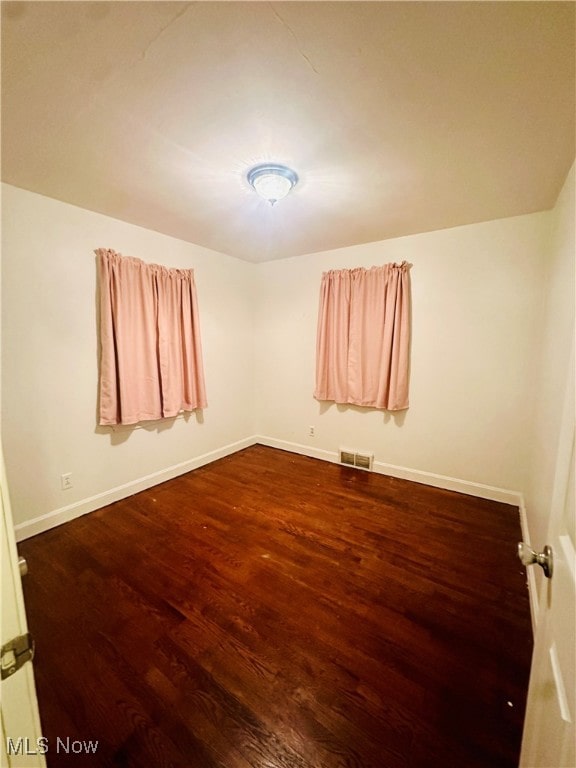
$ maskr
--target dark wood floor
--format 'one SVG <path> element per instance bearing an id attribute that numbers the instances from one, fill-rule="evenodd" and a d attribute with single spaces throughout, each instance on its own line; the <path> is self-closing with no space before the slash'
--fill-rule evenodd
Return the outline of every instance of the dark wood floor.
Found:
<path id="1" fill-rule="evenodd" d="M 517 766 L 531 650 L 530 618 L 525 576 L 514 552 L 520 533 L 517 508 L 335 465 L 260 446 L 253 447 L 31 539 L 19 545 L 30 566 L 24 581 L 29 620 L 37 645 L 35 667 L 44 734 L 50 741 L 49 766 L 177 768 L 513 768 Z M 95 754 L 56 752 L 57 738 L 99 743 Z"/>

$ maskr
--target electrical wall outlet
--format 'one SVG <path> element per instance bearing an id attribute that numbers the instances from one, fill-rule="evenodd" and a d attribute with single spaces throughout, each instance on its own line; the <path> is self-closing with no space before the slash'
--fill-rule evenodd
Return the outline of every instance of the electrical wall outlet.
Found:
<path id="1" fill-rule="evenodd" d="M 310 427 L 309 425 L 309 429 L 308 433 L 310 437 L 314 437 L 315 435 L 315 427 L 311 425 Z"/>
<path id="2" fill-rule="evenodd" d="M 64 490 L 70 489 L 73 487 L 72 478 L 72 473 L 66 473 L 61 475 L 61 489 Z"/>

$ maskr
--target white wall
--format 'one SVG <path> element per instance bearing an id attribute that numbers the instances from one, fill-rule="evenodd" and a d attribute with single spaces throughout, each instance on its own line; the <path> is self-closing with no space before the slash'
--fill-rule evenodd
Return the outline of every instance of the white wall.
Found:
<path id="1" fill-rule="evenodd" d="M 563 367 L 565 342 L 556 347 L 557 328 L 567 328 L 574 245 L 569 235 L 574 174 L 555 210 L 255 265 L 3 184 L 3 440 L 16 523 L 24 536 L 139 489 L 139 480 L 152 484 L 252 441 L 254 433 L 264 436 L 270 443 L 332 459 L 340 445 L 374 451 L 380 469 L 402 474 L 403 468 L 432 483 L 439 476 L 455 478 L 482 494 L 484 486 L 525 491 L 534 466 L 550 460 L 550 468 L 536 488 L 531 486 L 529 507 L 535 531 L 544 526 L 553 462 L 547 452 L 558 430 L 556 371 Z M 114 432 L 96 427 L 97 378 L 96 277 L 93 249 L 109 246 L 123 253 L 175 267 L 194 267 L 197 281 L 209 405 L 200 424 L 194 416 L 165 425 Z M 378 411 L 317 403 L 312 396 L 318 295 L 322 270 L 364 266 L 407 259 L 412 265 L 413 319 L 411 407 L 405 414 L 391 415 Z M 60 490 L 60 474 L 73 473 L 73 490 Z M 546 375 L 539 381 L 541 343 L 544 339 Z M 542 327 L 547 295 L 549 323 Z M 315 425 L 316 437 L 308 437 L 309 425 Z M 54 518 L 28 524 L 54 512 Z"/>
<path id="2" fill-rule="evenodd" d="M 149 484 L 193 466 L 196 458 L 223 450 L 253 434 L 253 265 L 222 254 L 16 188 L 2 184 L 3 230 L 2 234 L 3 444 L 16 526 L 55 511 L 59 521 L 109 502 L 111 490 L 160 472 Z M 200 422 L 194 417 L 137 429 L 96 428 L 97 381 L 96 274 L 94 248 L 108 246 L 122 253 L 174 267 L 194 268 L 198 294 L 208 403 Z M 64 492 L 60 487 L 60 474 L 70 472 L 73 476 L 73 488 Z M 120 489 L 118 496 L 125 495 L 136 488 Z M 36 528 L 27 526 L 23 535 L 32 534 Z"/>
<path id="3" fill-rule="evenodd" d="M 546 288 L 546 304 L 540 319 L 543 335 L 541 355 L 538 361 L 537 396 L 534 402 L 534 419 L 530 445 L 528 481 L 526 485 L 526 509 L 530 536 L 533 546 L 541 549 L 545 544 L 552 499 L 565 391 L 569 371 L 571 347 L 574 343 L 575 319 L 575 265 L 576 255 L 575 232 L 576 225 L 575 170 L 573 165 L 551 216 L 552 223 L 547 252 L 545 284 Z"/>
<path id="4" fill-rule="evenodd" d="M 336 452 L 340 445 L 374 451 L 376 462 L 521 492 L 526 481 L 533 404 L 536 396 L 534 355 L 543 303 L 543 282 L 550 213 L 538 213 L 261 264 L 258 273 L 258 345 L 256 357 L 257 431 L 277 441 L 305 446 L 306 450 Z M 376 410 L 321 404 L 313 399 L 316 322 L 321 272 L 330 269 L 367 266 L 406 260 L 412 264 L 413 327 L 410 410 L 395 417 Z M 308 437 L 308 426 L 315 426 L 315 437 Z"/>

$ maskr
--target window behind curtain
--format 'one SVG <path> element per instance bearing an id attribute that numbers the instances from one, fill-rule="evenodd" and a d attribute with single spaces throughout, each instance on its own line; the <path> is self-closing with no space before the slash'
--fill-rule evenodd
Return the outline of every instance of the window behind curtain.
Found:
<path id="1" fill-rule="evenodd" d="M 408 408 L 410 324 L 410 298 L 409 265 L 405 261 L 401 264 L 388 264 L 368 269 L 336 270 L 323 273 L 321 286 L 317 336 L 316 385 L 314 395 L 316 399 L 366 406 L 394 411 Z"/>
<path id="2" fill-rule="evenodd" d="M 100 425 L 129 424 L 175 416 L 182 410 L 188 411 L 206 407 L 206 399 L 197 301 L 193 270 L 172 269 L 123 256 L 109 249 L 97 249 L 97 257 L 100 297 L 100 353 L 99 420 Z"/>

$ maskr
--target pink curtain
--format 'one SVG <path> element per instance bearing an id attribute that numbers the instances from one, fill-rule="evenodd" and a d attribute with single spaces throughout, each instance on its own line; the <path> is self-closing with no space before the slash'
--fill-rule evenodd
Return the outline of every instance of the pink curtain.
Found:
<path id="1" fill-rule="evenodd" d="M 321 286 L 317 338 L 316 379 L 315 398 L 394 411 L 408 408 L 410 325 L 410 298 L 409 265 L 405 262 L 366 269 L 334 270 L 323 274 Z"/>
<path id="2" fill-rule="evenodd" d="M 99 402 L 99 421 L 100 425 L 129 424 L 175 416 L 182 410 L 189 411 L 207 406 L 205 391 L 197 301 L 193 270 L 170 269 L 119 254 L 109 249 L 96 249 L 100 294 L 100 342 L 101 346 Z"/>

